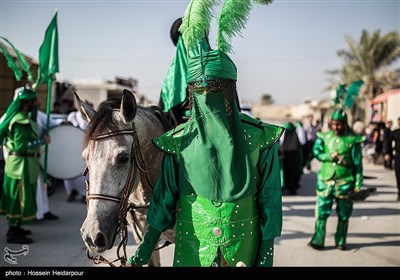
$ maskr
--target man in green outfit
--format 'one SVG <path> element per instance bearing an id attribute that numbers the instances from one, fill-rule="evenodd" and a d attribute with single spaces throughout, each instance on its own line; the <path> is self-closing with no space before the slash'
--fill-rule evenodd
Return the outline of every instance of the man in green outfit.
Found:
<path id="1" fill-rule="evenodd" d="M 324 133 L 318 132 L 316 141 L 313 147 L 313 153 L 316 159 L 322 162 L 322 166 L 318 173 L 317 184 L 317 194 L 316 215 L 315 232 L 312 239 L 308 245 L 313 248 L 319 250 L 324 248 L 325 240 L 326 224 L 327 220 L 331 213 L 332 205 L 334 200 L 336 200 L 338 221 L 335 237 L 336 248 L 342 250 L 346 250 L 346 242 L 348 222 L 353 210 L 353 203 L 349 197 L 353 193 L 360 191 L 363 183 L 363 170 L 361 144 L 364 140 L 364 136 L 353 134 L 347 123 L 347 115 L 343 109 L 336 109 L 331 116 L 331 130 Z"/>
<path id="2" fill-rule="evenodd" d="M 7 232 L 7 242 L 11 243 L 26 244 L 34 242 L 31 238 L 25 237 L 32 232 L 21 228 L 21 225 L 29 223 L 35 220 L 37 208 L 36 205 L 36 196 L 37 180 L 39 173 L 39 154 L 41 145 L 50 143 L 50 137 L 46 135 L 43 139 L 39 139 L 37 123 L 36 124 L 38 105 L 37 94 L 31 88 L 23 87 L 18 93 L 16 97 L 9 106 L 0 120 L 0 142 L 8 155 L 5 164 L 3 187 L 0 203 L 0 214 L 6 215 L 8 221 L 9 229 Z"/>
<path id="3" fill-rule="evenodd" d="M 282 205 L 279 160 L 278 155 L 279 145 L 278 141 L 285 128 L 264 123 L 240 112 L 236 96 L 236 86 L 237 70 L 235 65 L 226 53 L 229 49 L 225 36 L 218 43 L 218 49 L 212 50 L 206 39 L 209 23 L 206 22 L 194 41 L 184 41 L 188 52 L 187 84 L 191 100 L 190 117 L 187 122 L 153 140 L 154 144 L 165 153 L 161 169 L 154 190 L 147 215 L 148 228 L 140 245 L 134 256 L 128 259 L 128 265 L 139 266 L 146 264 L 158 242 L 162 232 L 175 226 L 175 241 L 174 266 L 206 267 L 225 266 L 272 266 L 273 260 L 274 238 L 280 236 L 282 227 Z M 191 2 L 183 19 L 182 28 L 183 39 L 190 37 L 196 23 L 207 18 L 198 18 L 189 12 L 205 2 L 196 0 Z M 230 12 L 239 12 L 233 17 L 228 17 L 223 8 L 219 25 L 220 32 L 230 24 L 224 20 L 238 20 L 243 4 L 248 5 L 247 1 L 225 1 L 239 7 L 231 7 Z"/>

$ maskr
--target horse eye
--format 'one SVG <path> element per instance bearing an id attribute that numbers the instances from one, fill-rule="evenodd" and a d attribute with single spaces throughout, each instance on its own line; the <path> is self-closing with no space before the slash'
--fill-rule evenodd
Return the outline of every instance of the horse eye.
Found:
<path id="1" fill-rule="evenodd" d="M 120 164 L 124 164 L 128 162 L 129 160 L 129 156 L 125 155 L 120 155 L 119 157 L 118 155 L 117 163 Z"/>

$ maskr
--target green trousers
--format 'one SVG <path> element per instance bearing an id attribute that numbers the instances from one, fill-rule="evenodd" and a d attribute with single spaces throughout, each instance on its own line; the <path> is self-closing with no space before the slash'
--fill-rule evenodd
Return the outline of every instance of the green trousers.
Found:
<path id="1" fill-rule="evenodd" d="M 346 241 L 348 225 L 348 221 L 352 213 L 353 207 L 353 203 L 348 200 L 335 197 L 331 194 L 327 196 L 322 195 L 318 193 L 317 199 L 316 216 L 315 229 L 314 234 L 312 238 L 311 243 L 320 247 L 324 247 L 325 242 L 326 228 L 326 222 L 331 213 L 333 202 L 335 199 L 337 207 L 336 210 L 338 217 L 338 223 L 336 232 L 335 237 L 336 246 L 344 247 L 346 245 Z"/>

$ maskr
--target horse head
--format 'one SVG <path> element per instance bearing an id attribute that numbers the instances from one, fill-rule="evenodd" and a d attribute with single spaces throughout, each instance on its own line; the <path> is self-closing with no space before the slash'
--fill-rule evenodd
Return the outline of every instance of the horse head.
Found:
<path id="1" fill-rule="evenodd" d="M 164 130 L 162 124 L 151 110 L 137 105 L 134 95 L 129 90 L 124 90 L 121 98 L 111 98 L 101 103 L 97 111 L 84 102 L 75 94 L 76 102 L 80 111 L 89 124 L 85 134 L 82 155 L 89 172 L 90 185 L 87 181 L 87 214 L 80 231 L 86 246 L 92 253 L 101 253 L 113 247 L 116 234 L 122 220 L 125 220 L 127 212 L 121 219 L 121 212 L 126 204 L 140 206 L 148 204 L 152 192 L 139 179 L 140 172 L 145 172 L 148 179 L 154 184 L 159 170 L 163 154 L 157 150 L 150 140 L 162 134 Z M 139 220 L 145 225 L 145 209 L 138 210 L 142 215 Z"/>

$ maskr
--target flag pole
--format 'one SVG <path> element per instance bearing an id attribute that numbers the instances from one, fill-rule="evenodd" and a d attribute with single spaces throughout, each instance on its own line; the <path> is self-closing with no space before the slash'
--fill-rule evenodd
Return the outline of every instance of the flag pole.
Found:
<path id="1" fill-rule="evenodd" d="M 53 77 L 52 77 L 48 79 L 47 84 L 48 89 L 47 92 L 46 111 L 46 117 L 47 115 L 46 124 L 45 135 L 47 135 L 49 134 L 50 124 L 50 115 L 51 101 L 52 85 L 53 81 Z M 45 147 L 44 161 L 43 180 L 46 185 L 47 183 L 47 179 L 48 175 L 47 173 L 48 153 L 48 145 L 46 142 Z"/>
<path id="2" fill-rule="evenodd" d="M 55 14 L 49 25 L 46 30 L 44 39 L 42 44 L 39 50 L 39 60 L 38 75 L 37 80 L 33 87 L 35 87 L 41 83 L 47 82 L 47 90 L 46 115 L 47 119 L 46 122 L 45 135 L 49 135 L 50 123 L 50 114 L 52 91 L 52 84 L 55 79 L 55 73 L 59 72 L 58 63 L 58 40 L 57 21 L 57 17 L 58 11 L 56 8 Z M 48 145 L 46 142 L 45 147 L 44 157 L 43 176 L 44 184 L 47 185 L 47 180 L 48 176 L 47 172 L 48 162 Z"/>

